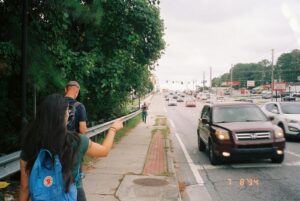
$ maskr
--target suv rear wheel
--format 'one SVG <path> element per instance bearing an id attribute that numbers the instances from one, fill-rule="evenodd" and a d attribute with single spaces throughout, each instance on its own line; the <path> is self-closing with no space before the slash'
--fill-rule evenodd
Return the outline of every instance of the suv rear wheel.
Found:
<path id="1" fill-rule="evenodd" d="M 198 137 L 198 147 L 199 151 L 204 152 L 206 150 L 206 146 L 202 139 L 201 139 L 199 135 L 197 135 Z"/>
<path id="2" fill-rule="evenodd" d="M 212 144 L 210 140 L 209 143 L 209 148 L 208 146 L 209 150 L 209 158 L 212 165 L 216 165 L 220 164 L 220 158 L 215 154 L 213 145 Z"/>

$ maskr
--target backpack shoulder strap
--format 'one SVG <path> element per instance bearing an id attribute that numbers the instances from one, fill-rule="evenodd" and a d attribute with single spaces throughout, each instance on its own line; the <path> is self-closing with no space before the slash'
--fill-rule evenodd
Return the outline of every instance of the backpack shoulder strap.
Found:
<path id="1" fill-rule="evenodd" d="M 80 105 L 82 104 L 78 101 L 77 100 L 74 104 L 74 106 L 75 108 Z"/>
<path id="2" fill-rule="evenodd" d="M 40 149 L 40 150 L 37 157 L 39 159 L 44 159 L 46 155 L 46 154 L 50 155 L 51 159 L 52 158 L 52 154 L 49 150 L 45 149 Z"/>

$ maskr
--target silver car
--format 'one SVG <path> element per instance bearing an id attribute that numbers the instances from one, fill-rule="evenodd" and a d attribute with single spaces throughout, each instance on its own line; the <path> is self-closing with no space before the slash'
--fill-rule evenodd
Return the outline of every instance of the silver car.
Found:
<path id="1" fill-rule="evenodd" d="M 267 102 L 269 103 L 265 103 L 262 107 L 263 110 L 267 116 L 273 116 L 274 118 L 273 123 L 277 125 L 282 128 L 286 137 L 299 138 L 300 138 L 300 103 L 298 102 Z"/>

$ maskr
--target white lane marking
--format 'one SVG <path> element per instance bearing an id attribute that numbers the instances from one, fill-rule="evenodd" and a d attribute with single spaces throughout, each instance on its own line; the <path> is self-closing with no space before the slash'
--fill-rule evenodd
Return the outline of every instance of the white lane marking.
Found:
<path id="1" fill-rule="evenodd" d="M 163 107 L 165 112 L 166 114 L 167 112 L 167 111 L 165 107 Z"/>
<path id="2" fill-rule="evenodd" d="M 300 155 L 290 151 L 286 150 L 285 152 L 300 158 Z"/>
<path id="3" fill-rule="evenodd" d="M 187 151 L 185 146 L 182 141 L 179 135 L 175 131 L 175 135 L 181 147 L 187 161 L 194 176 L 196 180 L 197 184 L 200 184 L 198 185 L 203 186 L 204 184 L 203 180 L 198 171 L 198 168 L 197 167 L 193 162 Z"/>
<path id="4" fill-rule="evenodd" d="M 173 121 L 171 120 L 169 120 L 172 127 L 175 128 L 175 125 Z"/>
<path id="5" fill-rule="evenodd" d="M 300 161 L 295 161 L 297 162 L 286 163 L 283 165 L 290 166 L 300 166 Z"/>

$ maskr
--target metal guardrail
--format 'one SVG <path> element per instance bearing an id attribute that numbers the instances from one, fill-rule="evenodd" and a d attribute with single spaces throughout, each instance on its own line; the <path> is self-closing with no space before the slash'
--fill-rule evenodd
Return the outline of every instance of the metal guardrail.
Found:
<path id="1" fill-rule="evenodd" d="M 20 158 L 20 152 L 22 151 L 19 151 L 0 157 L 0 179 L 4 178 L 19 171 L 20 171 L 20 166 L 19 162 Z M 89 138 L 93 137 L 102 133 L 106 131 L 110 128 L 111 124 L 116 120 L 113 120 L 108 122 L 89 128 L 87 133 L 86 134 Z M 122 118 L 124 122 L 129 120 L 141 113 L 141 109 L 137 111 L 132 113 L 126 116 L 122 117 Z"/>
<path id="2" fill-rule="evenodd" d="M 0 179 L 1 179 L 16 172 L 20 170 L 19 164 L 20 152 L 22 151 L 19 151 L 6 155 L 0 158 Z"/>

